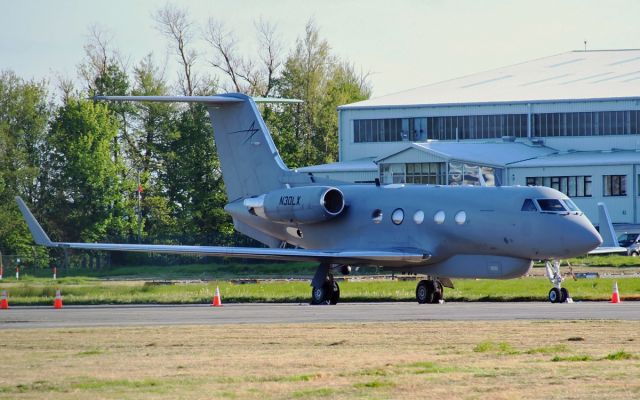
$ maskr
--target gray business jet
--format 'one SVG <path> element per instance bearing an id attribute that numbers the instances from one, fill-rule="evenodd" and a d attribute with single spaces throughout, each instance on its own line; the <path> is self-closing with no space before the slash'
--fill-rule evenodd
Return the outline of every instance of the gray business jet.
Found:
<path id="1" fill-rule="evenodd" d="M 425 274 L 428 278 L 417 283 L 416 296 L 418 303 L 437 303 L 443 299 L 443 286 L 452 287 L 450 278 L 479 278 L 504 279 L 520 277 L 528 272 L 534 260 L 552 260 L 550 302 L 564 302 L 570 296 L 562 285 L 558 259 L 582 255 L 599 246 L 603 241 L 591 223 L 566 195 L 546 187 L 493 187 L 406 185 L 355 184 L 323 179 L 286 168 L 256 105 L 258 100 L 238 93 L 204 97 L 98 96 L 99 100 L 124 101 L 186 102 L 203 103 L 209 111 L 229 202 L 224 208 L 232 217 L 236 230 L 265 244 L 269 248 L 246 248 L 194 246 L 52 242 L 20 198 L 16 199 L 37 245 L 70 249 L 170 253 L 292 261 L 312 261 L 320 263 L 312 280 L 311 304 L 336 304 L 341 293 L 333 275 L 337 270 L 347 275 L 354 265 L 379 265 L 390 271 Z"/>

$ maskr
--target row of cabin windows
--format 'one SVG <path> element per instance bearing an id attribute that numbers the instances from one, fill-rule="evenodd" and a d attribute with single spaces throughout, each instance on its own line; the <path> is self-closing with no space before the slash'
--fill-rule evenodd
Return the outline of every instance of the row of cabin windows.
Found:
<path id="1" fill-rule="evenodd" d="M 357 143 L 369 142 L 424 141 L 428 139 L 443 140 L 454 140 L 499 138 L 503 136 L 527 137 L 528 114 L 500 114 L 498 115 L 478 115 L 411 118 L 371 119 L 358 119 L 353 121 L 353 141 Z M 575 136 L 595 136 L 640 134 L 640 110 L 577 112 L 569 113 L 542 113 L 532 114 L 531 129 L 532 137 Z"/>
<path id="2" fill-rule="evenodd" d="M 561 192 L 570 197 L 592 197 L 592 176 L 553 176 L 551 177 L 527 177 L 526 182 L 527 186 L 544 186 L 552 188 Z M 627 192 L 626 187 L 626 175 L 605 175 L 603 178 L 603 196 L 626 196 Z"/>
<path id="3" fill-rule="evenodd" d="M 391 221 L 396 225 L 402 224 L 404 220 L 404 210 L 401 208 L 396 208 L 391 214 Z M 455 223 L 459 225 L 466 223 L 467 219 L 467 215 L 465 211 L 459 211 L 455 214 L 454 219 Z M 446 217 L 445 211 L 440 210 L 434 214 L 433 219 L 436 224 L 444 224 Z M 376 225 L 383 221 L 383 213 L 381 209 L 375 209 L 372 213 L 372 220 Z M 423 224 L 425 216 L 424 211 L 419 210 L 414 213 L 413 218 L 414 224 Z"/>

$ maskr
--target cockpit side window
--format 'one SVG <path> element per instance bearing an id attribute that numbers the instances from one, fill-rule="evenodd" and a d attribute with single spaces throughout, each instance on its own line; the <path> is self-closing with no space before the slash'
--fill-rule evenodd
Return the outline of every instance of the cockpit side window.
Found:
<path id="1" fill-rule="evenodd" d="M 540 208 L 543 212 L 566 212 L 567 210 L 560 200 L 556 199 L 536 199 L 537 202 Z"/>
<path id="2" fill-rule="evenodd" d="M 572 212 L 580 212 L 580 210 L 575 203 L 571 200 L 567 198 L 562 200 L 566 207 L 567 208 Z"/>
<path id="3" fill-rule="evenodd" d="M 535 212 L 538 211 L 535 205 L 531 199 L 525 199 L 525 200 L 522 206 L 521 211 L 531 211 Z"/>

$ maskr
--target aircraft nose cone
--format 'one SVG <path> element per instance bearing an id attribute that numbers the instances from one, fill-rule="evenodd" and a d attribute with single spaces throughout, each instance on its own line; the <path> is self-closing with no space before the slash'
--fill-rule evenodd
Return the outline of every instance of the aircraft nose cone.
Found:
<path id="1" fill-rule="evenodd" d="M 585 217 L 581 224 L 579 224 L 579 228 L 575 233 L 575 247 L 581 254 L 585 254 L 601 245 L 603 243 L 603 239 L 597 231 L 589 221 Z"/>

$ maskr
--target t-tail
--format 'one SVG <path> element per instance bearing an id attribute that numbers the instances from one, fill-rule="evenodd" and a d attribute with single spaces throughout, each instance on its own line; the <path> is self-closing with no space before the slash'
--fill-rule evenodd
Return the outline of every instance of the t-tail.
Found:
<path id="1" fill-rule="evenodd" d="M 256 102 L 283 102 L 292 103 L 300 101 L 283 99 L 252 98 L 243 94 L 233 93 L 211 96 L 95 96 L 96 100 L 170 102 L 202 103 L 207 107 L 213 128 L 216 145 L 229 202 L 239 199 L 262 194 L 280 188 L 284 188 L 286 184 L 286 177 L 292 173 L 285 165 L 276 148 L 269 131 L 256 106 Z"/>

